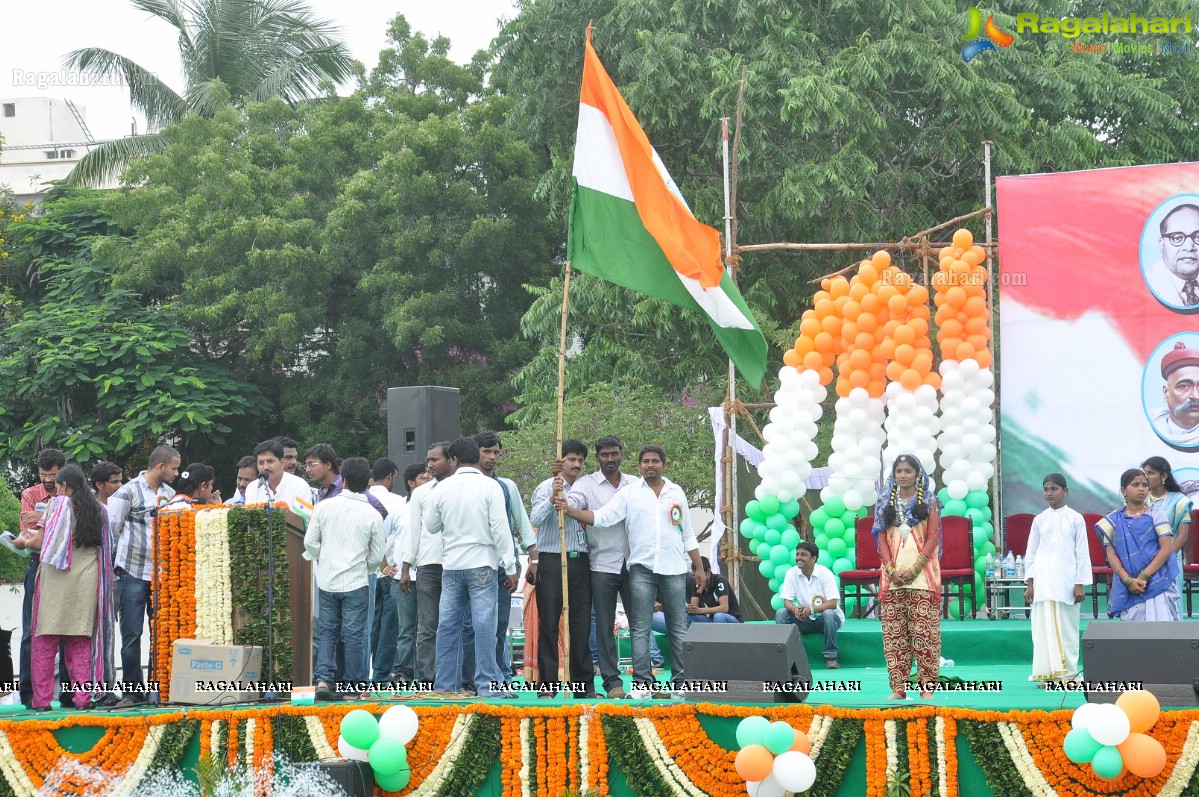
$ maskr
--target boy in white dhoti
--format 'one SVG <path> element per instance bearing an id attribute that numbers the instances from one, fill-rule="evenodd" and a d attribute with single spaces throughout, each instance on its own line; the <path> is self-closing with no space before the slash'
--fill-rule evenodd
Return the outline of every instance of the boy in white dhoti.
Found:
<path id="1" fill-rule="evenodd" d="M 1026 578 L 1025 600 L 1032 606 L 1033 666 L 1029 681 L 1058 682 L 1078 679 L 1080 603 L 1084 600 L 1086 586 L 1093 583 L 1086 528 L 1082 515 L 1067 506 L 1068 490 L 1065 477 L 1057 472 L 1045 476 L 1043 484 L 1044 495 L 1049 507 L 1034 518 L 1025 556 Z"/>

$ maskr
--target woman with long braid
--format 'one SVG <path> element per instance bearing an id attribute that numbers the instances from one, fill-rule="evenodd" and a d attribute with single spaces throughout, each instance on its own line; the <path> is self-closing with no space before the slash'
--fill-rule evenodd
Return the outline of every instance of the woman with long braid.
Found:
<path id="1" fill-rule="evenodd" d="M 885 660 L 893 693 L 888 699 L 906 700 L 906 684 L 914 657 L 917 662 L 921 698 L 931 700 L 940 665 L 940 574 L 939 563 L 941 544 L 940 507 L 930 481 L 916 456 L 904 454 L 896 459 L 876 510 L 873 533 L 877 541 L 882 568 L 880 579 L 880 612 Z"/>

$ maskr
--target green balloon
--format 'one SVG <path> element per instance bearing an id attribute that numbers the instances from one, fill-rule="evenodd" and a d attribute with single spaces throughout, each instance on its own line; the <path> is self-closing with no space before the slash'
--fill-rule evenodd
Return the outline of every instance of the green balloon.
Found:
<path id="1" fill-rule="evenodd" d="M 853 512 L 847 511 L 841 514 L 841 521 L 847 529 L 854 529 L 856 525 L 857 515 Z"/>
<path id="2" fill-rule="evenodd" d="M 956 619 L 961 619 L 961 612 L 958 607 L 956 599 L 951 599 L 948 607 L 951 618 Z"/>
<path id="3" fill-rule="evenodd" d="M 347 744 L 361 750 L 369 750 L 379 737 L 380 733 L 377 719 L 367 711 L 360 709 L 355 709 L 345 715 L 342 720 L 340 726 L 341 736 L 345 738 Z"/>
<path id="4" fill-rule="evenodd" d="M 779 595 L 775 594 L 771 599 L 771 606 L 776 612 L 784 607 L 783 598 Z"/>
<path id="5" fill-rule="evenodd" d="M 822 532 L 815 534 L 814 541 L 819 550 L 826 550 L 830 538 Z"/>
<path id="6" fill-rule="evenodd" d="M 1095 741 L 1086 728 L 1074 728 L 1065 737 L 1063 747 L 1065 755 L 1073 762 L 1080 764 L 1090 763 L 1098 752 L 1104 746 L 1099 742 Z"/>
<path id="7" fill-rule="evenodd" d="M 830 516 L 824 508 L 820 508 L 811 513 L 809 520 L 813 528 L 820 529 L 826 524 Z"/>
<path id="8" fill-rule="evenodd" d="M 987 506 L 980 509 L 983 514 L 984 520 L 989 523 L 993 518 L 993 514 L 992 510 L 990 506 Z"/>
<path id="9" fill-rule="evenodd" d="M 943 487 L 938 491 L 937 495 L 940 502 L 943 506 L 947 504 L 950 499 L 947 488 Z"/>
<path id="10" fill-rule="evenodd" d="M 985 572 L 986 557 L 983 555 L 975 558 L 974 563 L 974 568 L 976 572 Z"/>
<path id="11" fill-rule="evenodd" d="M 778 592 L 782 585 L 783 579 L 776 577 L 769 578 L 768 585 L 772 592 Z"/>
<path id="12" fill-rule="evenodd" d="M 390 775 L 383 775 L 379 773 L 375 772 L 375 781 L 378 786 L 385 791 L 392 792 L 396 792 L 404 789 L 410 783 L 411 772 L 410 768 L 406 764 L 395 773 Z"/>
<path id="13" fill-rule="evenodd" d="M 851 527 L 845 529 L 842 535 L 842 539 L 846 542 L 847 547 L 855 547 L 857 538 L 856 529 Z"/>
<path id="14" fill-rule="evenodd" d="M 847 548 L 843 539 L 835 537 L 829 540 L 827 551 L 836 559 L 844 556 L 846 552 Z"/>
<path id="15" fill-rule="evenodd" d="M 824 503 L 823 507 L 830 516 L 840 516 L 847 510 L 841 498 L 834 496 Z"/>
<path id="16" fill-rule="evenodd" d="M 773 754 L 778 755 L 790 749 L 795 740 L 795 730 L 786 722 L 777 721 L 770 724 L 763 735 L 764 746 Z"/>
<path id="17" fill-rule="evenodd" d="M 773 528 L 767 528 L 763 538 L 766 543 L 772 546 L 780 544 L 781 540 L 781 531 Z"/>
<path id="18" fill-rule="evenodd" d="M 376 775 L 394 775 L 407 765 L 407 756 L 404 744 L 394 737 L 381 737 L 370 747 L 368 755 L 370 765 Z"/>
<path id="19" fill-rule="evenodd" d="M 845 533 L 845 525 L 840 518 L 832 518 L 825 524 L 824 533 L 831 538 L 839 538 Z"/>
<path id="20" fill-rule="evenodd" d="M 984 567 L 976 567 L 975 576 L 974 574 L 975 594 L 978 595 L 983 594 L 985 586 Z"/>
<path id="21" fill-rule="evenodd" d="M 969 507 L 979 509 L 987 507 L 989 503 L 989 496 L 985 490 L 970 491 L 966 496 L 965 500 Z"/>
<path id="22" fill-rule="evenodd" d="M 753 535 L 756 540 L 762 540 L 768 530 L 767 526 L 763 523 L 757 520 L 753 521 Z"/>
<path id="23" fill-rule="evenodd" d="M 942 514 L 946 515 L 961 516 L 965 515 L 969 507 L 964 500 L 956 499 L 952 499 L 945 503 Z"/>
<path id="24" fill-rule="evenodd" d="M 995 530 L 993 524 L 989 521 L 980 524 L 986 531 L 989 538 L 994 536 L 994 532 Z"/>
<path id="25" fill-rule="evenodd" d="M 845 600 L 842 608 L 847 616 L 854 616 L 858 609 L 860 603 L 858 598 L 851 597 L 846 599 Z"/>
<path id="26" fill-rule="evenodd" d="M 739 529 L 741 534 L 748 539 L 753 539 L 755 535 L 754 533 L 757 522 L 753 519 L 747 517 L 740 522 Z"/>
<path id="27" fill-rule="evenodd" d="M 774 496 L 769 495 L 759 500 L 760 505 L 763 512 L 767 516 L 775 514 L 779 511 L 781 504 L 778 498 Z"/>
<path id="28" fill-rule="evenodd" d="M 988 540 L 984 545 L 980 551 L 980 555 L 984 556 L 984 557 L 988 554 L 994 555 L 996 552 L 996 547 L 994 543 Z"/>
<path id="29" fill-rule="evenodd" d="M 1122 756 L 1117 747 L 1104 745 L 1094 754 L 1091 763 L 1094 771 L 1097 776 L 1111 779 L 1119 776 L 1124 767 Z"/>
<path id="30" fill-rule="evenodd" d="M 765 734 L 771 723 L 765 716 L 750 716 L 742 720 L 738 725 L 736 731 L 736 737 L 739 748 L 743 748 L 752 745 L 762 745 Z"/>
<path id="31" fill-rule="evenodd" d="M 772 578 L 774 574 L 775 566 L 774 562 L 764 557 L 763 560 L 759 563 L 758 568 L 761 575 L 768 579 Z"/>
<path id="32" fill-rule="evenodd" d="M 846 558 L 839 558 L 835 560 L 830 568 L 834 574 L 838 575 L 844 571 L 854 569 L 854 563 Z M 837 596 L 825 596 L 831 598 Z"/>
<path id="33" fill-rule="evenodd" d="M 822 549 L 818 555 L 817 562 L 826 567 L 832 569 L 832 565 L 835 563 L 835 559 L 829 553 L 826 549 Z"/>
<path id="34" fill-rule="evenodd" d="M 985 528 L 976 524 L 972 530 L 974 548 L 979 549 L 989 541 L 990 537 Z"/>
<path id="35" fill-rule="evenodd" d="M 763 540 L 756 540 L 751 543 L 751 547 L 755 555 L 759 556 L 759 558 L 767 557 L 771 546 Z"/>
<path id="36" fill-rule="evenodd" d="M 985 519 L 981 510 L 976 508 L 968 508 L 965 513 L 966 517 L 970 518 L 976 528 L 981 522 L 985 522 Z"/>
<path id="37" fill-rule="evenodd" d="M 770 559 L 777 565 L 785 565 L 790 561 L 792 557 L 790 553 L 782 544 L 773 546 L 770 552 Z"/>
<path id="38" fill-rule="evenodd" d="M 786 529 L 791 527 L 791 525 L 786 517 L 779 513 L 774 513 L 767 518 L 765 522 L 768 528 L 775 529 L 781 532 Z"/>
<path id="39" fill-rule="evenodd" d="M 762 509 L 761 503 L 755 499 L 750 501 L 746 504 L 745 511 L 747 516 L 752 519 L 758 521 L 764 521 L 767 514 Z"/>
<path id="40" fill-rule="evenodd" d="M 780 511 L 788 520 L 792 519 L 798 515 L 800 510 L 800 505 L 798 501 L 793 499 L 782 504 Z"/>
<path id="41" fill-rule="evenodd" d="M 795 529 L 790 528 L 781 532 L 781 544 L 790 550 L 794 551 L 800 540 L 800 535 Z"/>

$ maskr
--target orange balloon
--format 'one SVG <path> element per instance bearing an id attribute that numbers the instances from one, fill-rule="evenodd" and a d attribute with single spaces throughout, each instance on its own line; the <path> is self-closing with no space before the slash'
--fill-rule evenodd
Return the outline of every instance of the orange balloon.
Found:
<path id="1" fill-rule="evenodd" d="M 967 299 L 966 291 L 962 287 L 954 285 L 947 290 L 945 294 L 945 303 L 952 307 L 959 308 L 963 306 Z"/>
<path id="2" fill-rule="evenodd" d="M 806 754 L 810 753 L 811 749 L 811 743 L 806 733 L 796 730 L 794 742 L 790 748 L 791 751 L 797 751 Z"/>
<path id="3" fill-rule="evenodd" d="M 931 283 L 934 290 L 938 292 L 941 292 L 950 286 L 949 276 L 945 270 L 942 270 L 932 275 Z"/>
<path id="4" fill-rule="evenodd" d="M 896 348 L 894 355 L 895 361 L 906 366 L 910 365 L 915 355 L 916 349 L 909 344 L 899 344 Z"/>
<path id="5" fill-rule="evenodd" d="M 849 300 L 848 294 L 843 296 L 840 296 L 833 299 L 834 306 L 836 314 L 841 314 L 842 311 L 845 305 Z"/>
<path id="6" fill-rule="evenodd" d="M 820 368 L 819 373 L 819 378 L 820 384 L 826 386 L 832 383 L 833 379 L 833 372 L 828 366 Z"/>
<path id="7" fill-rule="evenodd" d="M 852 371 L 849 376 L 849 383 L 854 388 L 866 388 L 870 381 L 869 373 L 865 371 Z"/>
<path id="8" fill-rule="evenodd" d="M 913 332 L 916 337 L 922 337 L 928 334 L 929 328 L 928 320 L 921 318 L 913 318 L 908 321 L 907 325 Z"/>
<path id="9" fill-rule="evenodd" d="M 886 382 L 873 380 L 867 385 L 867 392 L 870 397 L 875 398 L 880 398 L 885 394 Z"/>
<path id="10" fill-rule="evenodd" d="M 743 748 L 736 754 L 735 767 L 739 775 L 749 781 L 761 781 L 772 772 L 774 757 L 767 748 L 761 745 L 750 745 Z"/>
<path id="11" fill-rule="evenodd" d="M 856 323 L 860 332 L 872 333 L 878 328 L 879 324 L 878 318 L 873 313 L 867 312 L 863 305 L 862 312 L 857 316 Z"/>
<path id="12" fill-rule="evenodd" d="M 863 284 L 868 286 L 872 285 L 879 280 L 879 269 L 874 266 L 871 262 L 865 261 L 860 266 L 858 272 L 858 276 L 861 280 Z"/>
<path id="13" fill-rule="evenodd" d="M 841 330 L 841 334 L 844 339 L 848 341 L 854 340 L 859 332 L 860 331 L 856 323 L 847 320 L 842 326 Z"/>
<path id="14" fill-rule="evenodd" d="M 1160 711 L 1160 705 L 1158 699 L 1150 692 L 1146 690 L 1131 690 L 1123 693 L 1116 701 L 1116 706 L 1121 709 L 1129 716 L 1131 734 L 1146 733 L 1157 721 Z"/>
<path id="15" fill-rule="evenodd" d="M 956 248 L 967 249 L 973 244 L 973 237 L 971 232 L 967 229 L 959 229 L 953 233 L 953 243 Z"/>
<path id="16" fill-rule="evenodd" d="M 889 299 L 887 303 L 888 307 L 893 314 L 899 314 L 903 312 L 907 309 L 908 305 L 907 297 L 900 294 L 896 294 Z"/>
<path id="17" fill-rule="evenodd" d="M 884 337 L 893 337 L 896 331 L 902 323 L 896 320 L 889 320 L 884 325 L 883 331 L 884 333 Z"/>
<path id="18" fill-rule="evenodd" d="M 905 370 L 907 370 L 904 365 L 904 364 L 894 361 L 887 365 L 886 370 L 886 374 L 889 380 L 895 382 L 899 382 Z"/>
<path id="19" fill-rule="evenodd" d="M 815 351 L 813 340 L 807 337 L 802 337 L 797 340 L 794 349 L 797 356 L 802 359 L 809 353 Z"/>
<path id="20" fill-rule="evenodd" d="M 915 285 L 908 292 L 907 297 L 909 304 L 914 306 L 927 304 L 929 294 L 926 287 L 919 285 Z"/>
<path id="21" fill-rule="evenodd" d="M 869 353 L 875 346 L 875 337 L 871 333 L 864 331 L 860 331 L 852 343 L 858 348 L 866 350 Z M 870 358 L 873 359 L 873 354 Z"/>
<path id="22" fill-rule="evenodd" d="M 936 371 L 932 371 L 924 377 L 924 384 L 928 385 L 935 390 L 940 390 L 941 386 L 941 377 Z"/>
<path id="23" fill-rule="evenodd" d="M 938 259 L 943 259 L 948 256 L 953 252 L 953 246 L 947 246 L 940 249 L 937 253 Z"/>
<path id="24" fill-rule="evenodd" d="M 913 358 L 911 365 L 912 369 L 916 370 L 922 377 L 931 371 L 933 359 L 931 351 L 918 349 L 916 354 Z"/>
<path id="25" fill-rule="evenodd" d="M 915 342 L 912 344 L 918 351 L 922 349 L 927 350 L 931 349 L 931 344 L 929 340 L 925 335 L 917 338 Z"/>
<path id="26" fill-rule="evenodd" d="M 820 352 L 831 352 L 834 344 L 833 336 L 827 332 L 821 332 L 815 336 L 814 341 L 815 349 Z"/>
<path id="27" fill-rule="evenodd" d="M 867 370 L 872 382 L 874 381 L 885 382 L 886 376 L 886 364 L 881 361 L 873 361 Z"/>
<path id="28" fill-rule="evenodd" d="M 968 281 L 965 276 L 969 274 L 971 266 L 963 260 L 955 260 L 951 262 L 948 270 L 950 283 L 954 285 L 965 285 Z"/>
<path id="29" fill-rule="evenodd" d="M 982 317 L 987 312 L 986 305 L 986 300 L 981 296 L 970 296 L 963 305 L 963 309 L 971 318 Z"/>
<path id="30" fill-rule="evenodd" d="M 817 332 L 822 331 L 834 336 L 840 335 L 841 327 L 843 322 L 841 318 L 835 315 L 829 315 L 821 319 L 820 323 L 820 327 Z"/>
<path id="31" fill-rule="evenodd" d="M 917 336 L 916 333 L 910 325 L 902 325 L 896 328 L 893 336 L 897 343 L 902 344 L 910 344 L 914 342 Z"/>
<path id="32" fill-rule="evenodd" d="M 813 351 L 804 355 L 802 359 L 804 368 L 810 370 L 816 370 L 821 368 L 823 364 L 823 357 L 820 352 Z"/>
<path id="33" fill-rule="evenodd" d="M 1142 732 L 1132 732 L 1125 741 L 1121 743 L 1117 747 L 1129 772 L 1141 778 L 1152 778 L 1161 773 L 1166 764 L 1166 752 L 1158 741 Z"/>
<path id="34" fill-rule="evenodd" d="M 985 348 L 976 352 L 974 358 L 981 368 L 986 368 L 990 367 L 993 361 L 992 354 Z"/>
<path id="35" fill-rule="evenodd" d="M 818 318 L 824 318 L 833 315 L 836 310 L 835 305 L 831 299 L 827 298 L 815 301 L 813 308 Z"/>
<path id="36" fill-rule="evenodd" d="M 908 368 L 901 375 L 900 383 L 907 391 L 914 391 L 922 383 L 922 375 L 915 370 Z"/>
<path id="37" fill-rule="evenodd" d="M 884 359 L 892 359 L 896 348 L 898 344 L 896 340 L 892 338 L 886 338 L 880 345 L 881 351 Z"/>
<path id="38" fill-rule="evenodd" d="M 784 352 L 783 357 L 784 364 L 793 368 L 798 369 L 802 367 L 802 357 L 794 350 L 788 350 Z"/>
<path id="39" fill-rule="evenodd" d="M 830 350 L 830 351 L 822 353 L 823 359 L 823 363 L 824 367 L 831 368 L 835 361 L 835 356 L 834 352 Z"/>
<path id="40" fill-rule="evenodd" d="M 985 258 L 985 252 L 981 247 L 973 246 L 963 253 L 962 260 L 972 266 L 980 265 Z"/>
<path id="41" fill-rule="evenodd" d="M 842 308 L 842 315 L 846 320 L 853 321 L 857 319 L 861 312 L 861 307 L 856 301 L 849 299 Z"/>
<path id="42" fill-rule="evenodd" d="M 954 360 L 962 361 L 973 358 L 976 349 L 967 341 L 962 341 L 957 344 L 954 354 L 955 354 Z"/>
<path id="43" fill-rule="evenodd" d="M 881 270 L 890 266 L 892 260 L 891 256 L 887 251 L 879 250 L 874 253 L 871 258 L 871 261 L 875 267 Z"/>
<path id="44" fill-rule="evenodd" d="M 835 389 L 835 391 L 840 398 L 847 398 L 852 388 L 852 386 L 847 378 L 842 377 L 837 379 Z"/>
<path id="45" fill-rule="evenodd" d="M 860 303 L 864 297 L 870 294 L 870 288 L 864 283 L 859 281 L 854 283 L 850 289 L 849 295 L 852 300 Z"/>
<path id="46" fill-rule="evenodd" d="M 944 290 L 938 290 L 938 292 L 934 295 L 933 300 L 933 305 L 939 309 L 945 306 L 945 294 Z"/>
<path id="47" fill-rule="evenodd" d="M 938 341 L 943 354 L 943 359 L 956 359 L 955 354 L 958 344 L 962 342 L 962 338 L 945 336 L 945 337 L 938 336 Z"/>
<path id="48" fill-rule="evenodd" d="M 987 347 L 987 336 L 983 335 L 969 335 L 965 339 L 976 351 L 988 348 Z"/>
<path id="49" fill-rule="evenodd" d="M 824 291 L 829 291 L 831 283 L 831 279 L 827 278 L 823 278 L 820 283 L 821 287 Z"/>
<path id="50" fill-rule="evenodd" d="M 809 337 L 814 337 L 821 329 L 821 321 L 812 314 L 805 313 L 799 329 L 801 335 Z"/>
<path id="51" fill-rule="evenodd" d="M 983 317 L 976 316 L 969 319 L 966 323 L 964 329 L 967 334 L 985 334 L 988 329 L 988 319 Z"/>
<path id="52" fill-rule="evenodd" d="M 844 296 L 848 296 L 850 288 L 848 281 L 843 276 L 839 276 L 832 279 L 828 289 L 831 296 L 835 299 Z"/>
<path id="53" fill-rule="evenodd" d="M 853 350 L 848 357 L 848 364 L 851 369 L 856 370 L 865 370 L 871 365 L 872 359 L 868 350 L 858 348 Z"/>
<path id="54" fill-rule="evenodd" d="M 883 307 L 883 303 L 876 294 L 871 293 L 863 297 L 861 301 L 862 310 L 864 314 L 874 315 Z"/>
<path id="55" fill-rule="evenodd" d="M 899 294 L 899 290 L 893 285 L 885 284 L 878 288 L 877 294 L 881 300 L 889 305 L 890 298 Z"/>
<path id="56" fill-rule="evenodd" d="M 927 321 L 931 316 L 929 308 L 925 305 L 918 305 L 909 309 L 910 318 L 921 319 Z"/>

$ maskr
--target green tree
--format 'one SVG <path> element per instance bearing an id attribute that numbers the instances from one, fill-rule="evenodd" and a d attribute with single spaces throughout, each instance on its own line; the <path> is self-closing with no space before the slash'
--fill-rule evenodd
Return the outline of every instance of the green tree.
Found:
<path id="1" fill-rule="evenodd" d="M 11 531 L 15 536 L 18 532 L 19 526 L 20 505 L 18 499 L 6 480 L 0 475 L 0 531 Z M 27 560 L 18 556 L 7 549 L 0 549 L 0 584 L 20 583 L 27 568 Z"/>
<path id="2" fill-rule="evenodd" d="M 129 89 L 132 106 L 144 114 L 151 131 L 177 123 L 191 112 L 209 118 L 230 102 L 259 101 L 278 96 L 292 105 L 315 96 L 323 81 L 342 82 L 350 77 L 353 63 L 346 46 L 336 37 L 336 27 L 314 15 L 305 0 L 213 0 L 181 4 L 173 0 L 130 0 L 135 7 L 168 23 L 176 29 L 186 86 L 182 95 L 131 58 L 98 47 L 73 51 L 65 58 L 65 65 L 101 79 L 120 79 Z M 93 186 L 116 177 L 130 161 L 162 150 L 166 141 L 152 133 L 109 141 L 85 155 L 68 179 Z"/>
<path id="3" fill-rule="evenodd" d="M 1198 61 L 1182 57 L 1096 58 L 1075 55 L 1068 40 L 1055 36 L 1020 36 L 1012 47 L 965 63 L 960 54 L 966 17 L 949 0 L 778 4 L 760 0 L 724 5 L 698 0 L 641 3 L 630 0 L 530 0 L 499 35 L 493 83 L 514 101 L 513 122 L 545 169 L 538 190 L 563 234 L 566 222 L 585 26 L 595 20 L 594 42 L 601 58 L 699 218 L 717 226 L 723 214 L 719 145 L 720 117 L 733 115 L 743 66 L 748 71 L 736 212 L 741 244 L 781 241 L 893 241 L 982 206 L 983 141 L 995 142 L 994 172 L 1008 174 L 1191 160 L 1199 156 Z M 571 304 L 582 346 L 603 349 L 587 364 L 590 378 L 647 371 L 648 349 L 675 365 L 646 377 L 673 389 L 721 375 L 721 356 L 713 338 L 675 308 L 633 299 L 616 287 L 581 287 Z M 748 252 L 741 263 L 740 286 L 766 333 L 780 349 L 790 345 L 800 315 L 816 287 L 809 280 L 848 265 L 863 252 L 790 255 Z M 560 288 L 540 296 L 525 320 L 525 330 L 544 347 L 556 348 L 556 326 L 548 320 L 561 300 Z M 534 360 L 519 378 L 522 403 L 546 402 L 545 357 Z M 1037 7 L 1042 15 L 1077 16 L 1080 3 L 1054 0 Z M 1181 17 L 1188 8 L 1174 0 L 1154 12 Z M 674 349 L 659 333 L 668 326 L 678 335 Z M 998 25 L 1013 30 L 1013 17 L 998 13 Z M 904 265 L 918 272 L 919 261 L 908 257 Z"/>
<path id="4" fill-rule="evenodd" d="M 27 273 L 31 281 L 19 293 L 20 299 L 5 306 L 0 342 L 0 379 L 10 391 L 0 410 L 0 461 L 31 461 L 38 450 L 49 445 L 62 449 L 71 461 L 86 462 L 106 458 L 121 462 L 151 442 L 170 441 L 193 453 L 226 442 L 233 430 L 229 423 L 247 414 L 258 393 L 223 369 L 199 358 L 189 345 L 189 337 L 172 307 L 143 305 L 133 293 L 113 287 L 114 263 L 95 255 L 96 243 L 117 232 L 100 207 L 103 198 L 96 191 L 72 189 L 50 197 L 37 214 L 13 225 L 8 230 L 15 252 L 7 280 Z"/>

